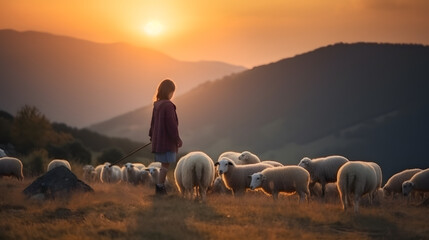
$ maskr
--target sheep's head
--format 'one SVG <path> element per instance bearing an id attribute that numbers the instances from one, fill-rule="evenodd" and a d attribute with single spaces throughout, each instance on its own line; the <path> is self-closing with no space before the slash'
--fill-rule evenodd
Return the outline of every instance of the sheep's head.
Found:
<path id="1" fill-rule="evenodd" d="M 255 173 L 247 177 L 251 178 L 250 189 L 253 190 L 261 186 L 264 181 L 266 180 L 266 176 L 265 176 L 260 172 L 256 173 Z"/>
<path id="2" fill-rule="evenodd" d="M 409 193 L 413 190 L 414 184 L 413 182 L 409 181 L 405 181 L 404 183 L 403 181 L 402 188 L 402 192 L 404 196 L 408 196 Z"/>
<path id="3" fill-rule="evenodd" d="M 127 170 L 127 171 L 131 171 L 134 167 L 135 166 L 131 163 L 127 163 L 126 162 L 125 167 Z"/>
<path id="4" fill-rule="evenodd" d="M 308 169 L 310 167 L 311 163 L 311 159 L 307 157 L 305 157 L 300 161 L 301 162 L 297 165 L 306 169 Z"/>
<path id="5" fill-rule="evenodd" d="M 240 161 L 245 161 L 249 159 L 250 152 L 246 151 L 245 151 L 241 153 L 238 158 Z"/>
<path id="6" fill-rule="evenodd" d="M 225 173 L 228 172 L 228 167 L 234 165 L 233 161 L 231 159 L 227 158 L 223 158 L 214 165 L 217 166 L 218 166 L 218 171 L 220 175 Z"/>

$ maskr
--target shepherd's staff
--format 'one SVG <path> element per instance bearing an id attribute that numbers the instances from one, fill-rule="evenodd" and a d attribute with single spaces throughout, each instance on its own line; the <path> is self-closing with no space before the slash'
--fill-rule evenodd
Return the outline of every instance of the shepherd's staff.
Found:
<path id="1" fill-rule="evenodd" d="M 118 160 L 110 164 L 110 166 L 111 166 L 120 162 L 134 154 L 144 148 L 150 145 L 152 143 L 150 142 L 146 144 L 145 145 L 138 148 L 129 153 L 125 156 Z"/>

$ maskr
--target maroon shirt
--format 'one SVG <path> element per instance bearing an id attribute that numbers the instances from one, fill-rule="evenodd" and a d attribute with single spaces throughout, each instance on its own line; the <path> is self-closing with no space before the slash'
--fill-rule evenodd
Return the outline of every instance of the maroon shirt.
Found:
<path id="1" fill-rule="evenodd" d="M 173 152 L 177 152 L 179 143 L 181 140 L 179 136 L 178 127 L 178 120 L 176 112 L 176 106 L 169 100 L 159 100 L 154 103 L 154 105 L 151 122 L 151 127 L 149 133 L 151 139 L 152 145 L 152 152 L 156 153 Z"/>

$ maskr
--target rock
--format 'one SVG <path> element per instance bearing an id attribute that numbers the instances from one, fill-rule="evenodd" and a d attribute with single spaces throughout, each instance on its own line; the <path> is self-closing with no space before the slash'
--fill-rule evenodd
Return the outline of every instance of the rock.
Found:
<path id="1" fill-rule="evenodd" d="M 69 197 L 72 193 L 77 192 L 93 192 L 93 189 L 91 187 L 80 180 L 67 168 L 63 166 L 61 166 L 53 169 L 38 178 L 31 184 L 23 190 L 23 193 L 30 198 L 53 199 L 60 197 Z"/>

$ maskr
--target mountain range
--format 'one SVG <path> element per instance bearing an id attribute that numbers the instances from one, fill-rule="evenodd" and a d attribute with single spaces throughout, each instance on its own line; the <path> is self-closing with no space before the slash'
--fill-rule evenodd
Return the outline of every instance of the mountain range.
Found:
<path id="1" fill-rule="evenodd" d="M 182 151 L 203 150 L 215 159 L 224 151 L 250 151 L 258 155 L 262 159 L 277 160 L 285 164 L 297 164 L 305 155 L 312 158 L 337 154 L 345 156 L 351 160 L 373 161 L 379 163 L 383 169 L 384 179 L 405 168 L 427 168 L 429 164 L 426 151 L 429 141 L 429 47 L 415 44 L 346 43 L 338 43 L 313 50 L 309 52 L 224 77 L 215 81 L 205 82 L 187 93 L 172 99 L 176 105 L 179 118 L 179 129 L 184 143 Z M 91 126 L 90 129 L 112 136 L 125 137 L 147 143 L 152 104 L 133 111 Z"/>
<path id="2" fill-rule="evenodd" d="M 177 95 L 183 94 L 199 84 L 209 80 L 213 80 L 232 73 L 242 71 L 247 68 L 219 62 L 208 61 L 192 62 L 179 61 L 159 52 L 147 48 L 137 47 L 123 43 L 102 44 L 74 38 L 32 31 L 20 32 L 12 30 L 0 30 L 0 75 L 2 90 L 0 97 L 0 108 L 8 112 L 14 113 L 26 104 L 37 106 L 50 119 L 57 122 L 62 122 L 75 127 L 84 127 L 130 111 L 146 105 L 151 102 L 158 83 L 165 78 L 172 78 L 178 84 Z"/>

